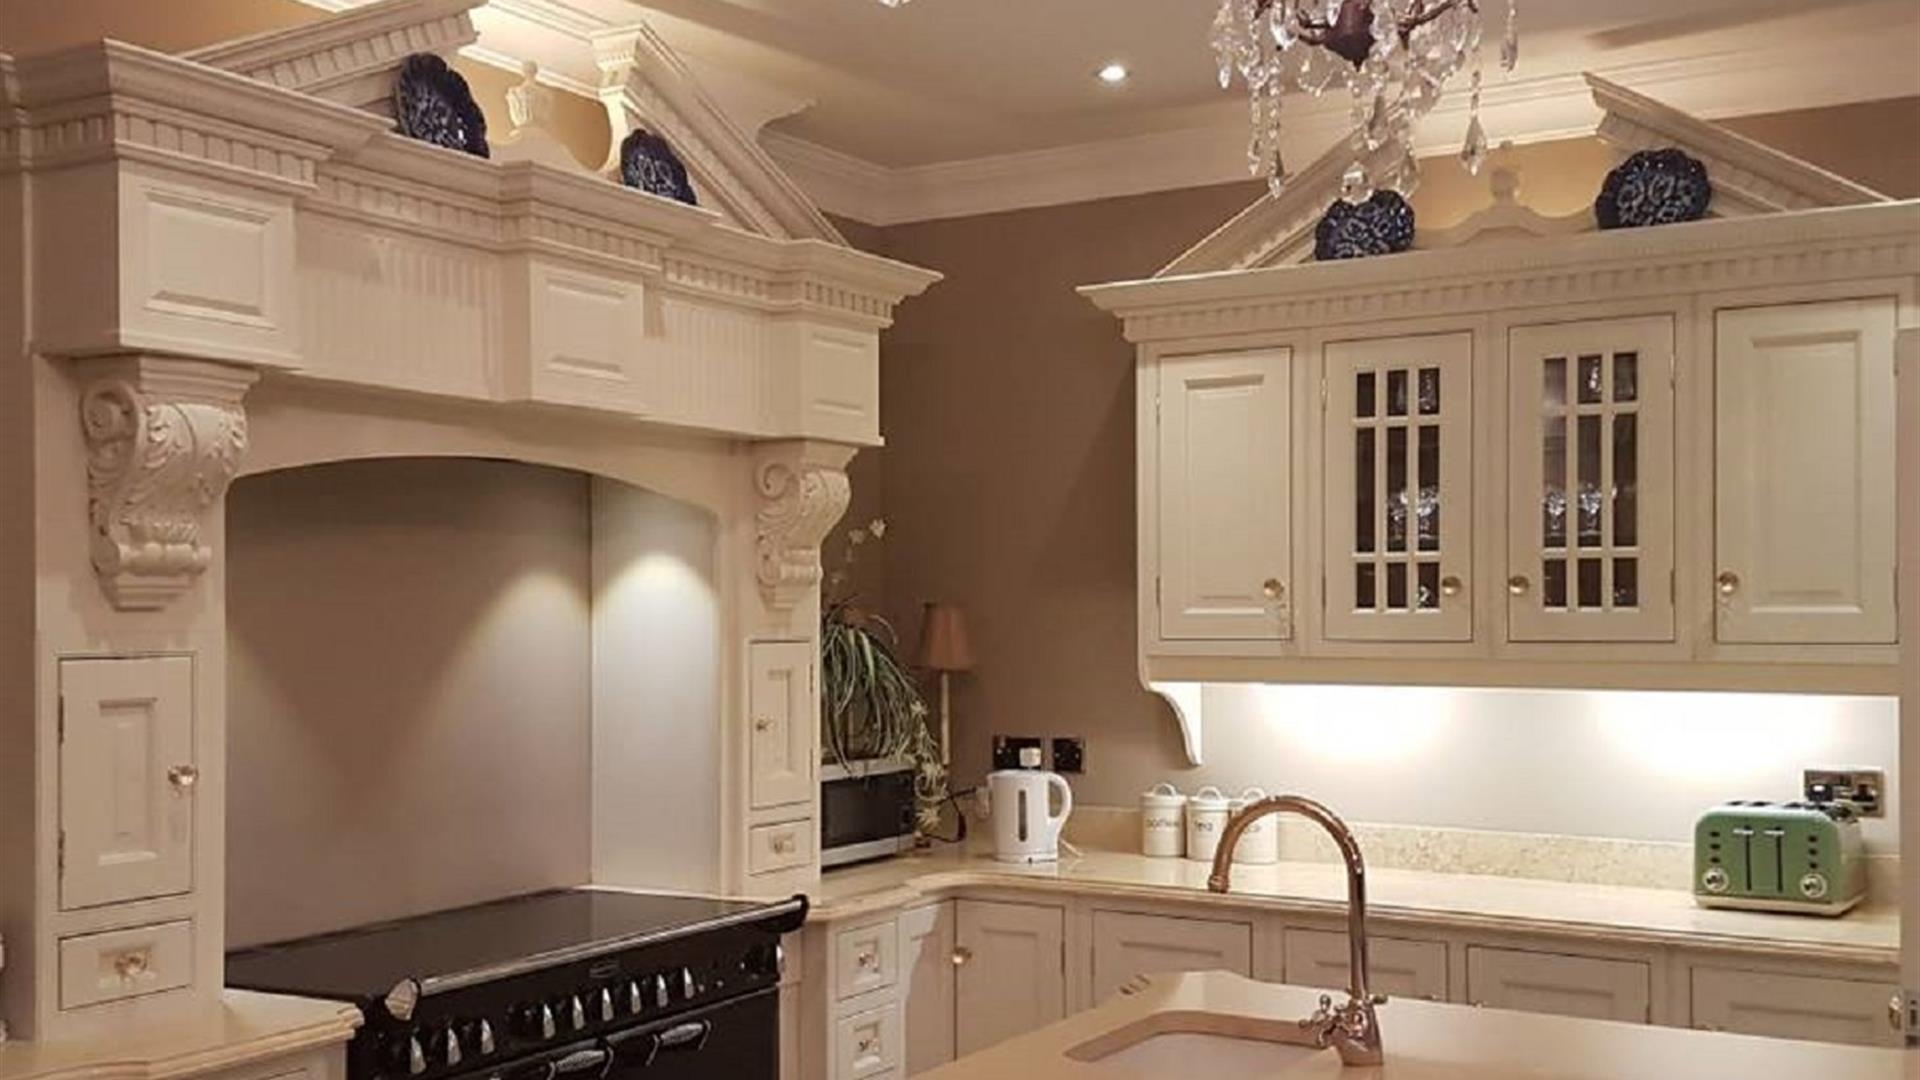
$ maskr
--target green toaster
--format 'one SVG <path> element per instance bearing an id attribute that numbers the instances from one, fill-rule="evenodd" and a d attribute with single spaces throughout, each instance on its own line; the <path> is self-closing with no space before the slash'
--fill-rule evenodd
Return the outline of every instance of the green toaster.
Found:
<path id="1" fill-rule="evenodd" d="M 1760 800 L 1735 800 L 1716 806 L 1700 818 L 1695 831 L 1693 892 L 1698 903 L 1708 907 L 1831 915 L 1840 915 L 1860 902 L 1866 892 L 1866 862 L 1858 812 L 1850 803 L 1771 802 Z"/>

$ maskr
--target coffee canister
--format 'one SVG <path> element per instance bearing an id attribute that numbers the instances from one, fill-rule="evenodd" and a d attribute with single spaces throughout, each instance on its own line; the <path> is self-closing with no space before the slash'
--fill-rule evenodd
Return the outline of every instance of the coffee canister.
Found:
<path id="1" fill-rule="evenodd" d="M 1237 864 L 1273 864 L 1279 861 L 1278 827 L 1280 822 L 1276 815 L 1267 815 L 1247 826 L 1243 831 L 1234 852 L 1233 861 Z M 1267 793 L 1257 786 L 1247 788 L 1230 801 L 1231 812 L 1236 814 L 1248 806 L 1267 797 Z"/>
<path id="2" fill-rule="evenodd" d="M 1176 858 L 1181 856 L 1185 850 L 1184 811 L 1187 799 L 1170 784 L 1163 781 L 1141 795 L 1142 850 L 1145 855 L 1153 857 Z"/>
<path id="3" fill-rule="evenodd" d="M 1230 800 L 1216 787 L 1210 785 L 1202 788 L 1188 800 L 1186 818 L 1186 854 L 1189 859 L 1210 862 L 1214 858 L 1220 837 L 1230 813 Z"/>

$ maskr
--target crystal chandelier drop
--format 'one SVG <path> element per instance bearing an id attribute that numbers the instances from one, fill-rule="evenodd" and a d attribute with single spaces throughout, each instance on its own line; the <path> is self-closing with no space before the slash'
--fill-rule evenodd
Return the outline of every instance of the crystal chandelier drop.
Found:
<path id="1" fill-rule="evenodd" d="M 1250 168 L 1278 193 L 1286 180 L 1280 147 L 1282 97 L 1287 90 L 1303 90 L 1317 97 L 1342 82 L 1351 96 L 1353 163 L 1343 178 L 1343 195 L 1354 202 L 1366 199 L 1376 187 L 1388 187 L 1406 196 L 1419 184 L 1412 137 L 1414 124 L 1436 106 L 1449 79 L 1463 67 L 1471 66 L 1470 118 L 1460 160 L 1477 175 L 1487 155 L 1488 140 L 1480 119 L 1482 18 L 1480 4 L 1498 0 L 1223 0 L 1212 29 L 1222 88 L 1229 86 L 1236 70 L 1248 86 L 1251 112 Z M 1508 0 L 1499 63 L 1510 72 L 1518 59 L 1516 0 Z M 1386 163 L 1370 172 L 1366 164 L 1384 146 Z"/>

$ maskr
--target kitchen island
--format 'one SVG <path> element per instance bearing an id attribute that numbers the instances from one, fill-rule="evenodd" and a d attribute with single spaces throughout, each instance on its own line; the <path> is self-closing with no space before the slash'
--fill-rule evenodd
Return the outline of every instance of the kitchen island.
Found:
<path id="1" fill-rule="evenodd" d="M 1463 1007 L 1414 1000 L 1390 1002 L 1379 1011 L 1387 1062 L 1379 1067 L 1344 1067 L 1335 1052 L 1305 1046 L 1297 1021 L 1313 1012 L 1321 1000 L 1317 991 L 1258 982 L 1225 972 L 1145 976 L 1105 1004 L 923 1074 L 925 1080 L 1155 1080 L 1178 1075 L 1213 1080 L 1467 1080 L 1802 1080 L 1905 1080 L 1920 1074 L 1920 1056 L 1897 1050 L 1841 1046 Z"/>

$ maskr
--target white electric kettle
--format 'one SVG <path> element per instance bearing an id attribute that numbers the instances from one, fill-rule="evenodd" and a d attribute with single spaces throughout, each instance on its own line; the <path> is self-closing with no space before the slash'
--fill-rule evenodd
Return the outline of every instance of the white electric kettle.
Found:
<path id="1" fill-rule="evenodd" d="M 996 771 L 987 777 L 995 844 L 995 858 L 1001 862 L 1032 864 L 1058 861 L 1059 836 L 1073 806 L 1072 791 L 1066 780 L 1058 774 L 1037 770 L 1039 753 L 1036 748 L 1022 751 L 1023 765 L 1030 761 L 1036 767 Z M 1059 791 L 1060 807 L 1057 814 L 1053 812 L 1051 793 Z"/>

